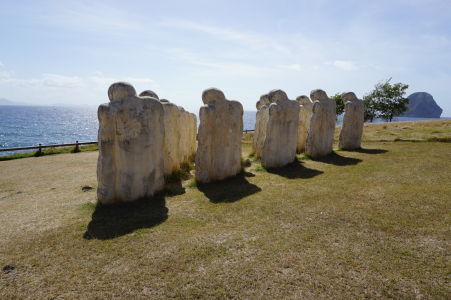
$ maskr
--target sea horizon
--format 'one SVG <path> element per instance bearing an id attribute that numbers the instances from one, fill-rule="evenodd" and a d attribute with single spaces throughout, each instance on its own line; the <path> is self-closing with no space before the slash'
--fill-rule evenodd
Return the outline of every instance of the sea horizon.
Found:
<path id="1" fill-rule="evenodd" d="M 39 144 L 46 145 L 50 145 L 81 142 L 92 142 L 97 141 L 98 124 L 97 113 L 97 107 L 93 106 L 68 106 L 0 105 L 0 149 L 31 146 L 35 146 Z M 243 118 L 243 130 L 254 130 L 255 124 L 256 110 L 244 111 Z M 450 117 L 432 118 L 419 118 L 397 117 L 392 121 L 414 121 L 438 119 L 451 119 Z M 341 124 L 342 115 L 337 118 L 337 125 Z M 383 120 L 375 119 L 374 123 L 383 122 Z M 0 155 L 6 155 L 12 152 L 1 152 Z"/>

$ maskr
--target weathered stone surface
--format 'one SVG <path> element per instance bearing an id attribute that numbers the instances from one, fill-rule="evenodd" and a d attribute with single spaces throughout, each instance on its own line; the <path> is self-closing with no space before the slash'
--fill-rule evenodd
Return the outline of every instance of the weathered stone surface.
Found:
<path id="1" fill-rule="evenodd" d="M 182 157 L 181 159 L 182 163 L 192 161 L 195 157 L 197 145 L 196 141 L 197 129 L 197 118 L 195 114 L 187 112 L 188 111 L 183 111 L 182 114 L 181 128 L 182 136 L 181 140 L 182 150 Z"/>
<path id="2" fill-rule="evenodd" d="M 350 92 L 342 95 L 343 102 L 345 106 L 344 113 L 342 128 L 340 133 L 339 140 L 339 148 L 349 150 L 357 149 L 361 147 L 361 139 L 363 131 L 364 121 L 364 110 L 365 110 L 363 101 L 359 100 L 354 93 Z"/>
<path id="3" fill-rule="evenodd" d="M 313 158 L 318 158 L 332 153 L 333 149 L 333 142 L 336 119 L 336 104 L 334 100 L 329 98 L 323 90 L 318 90 L 311 91 L 310 97 L 313 102 L 313 114 L 310 123 L 305 151 L 305 153 Z"/>
<path id="4" fill-rule="evenodd" d="M 182 145 L 183 143 L 182 138 L 184 136 L 181 130 L 182 126 L 182 108 L 172 103 L 165 99 L 161 99 L 160 101 L 163 106 L 164 112 L 164 171 L 164 175 L 171 175 L 173 172 L 178 170 L 182 161 L 183 153 Z"/>
<path id="5" fill-rule="evenodd" d="M 254 150 L 256 158 L 260 158 L 263 166 L 266 168 L 274 168 L 281 167 L 294 161 L 296 154 L 296 146 L 299 118 L 299 106 L 297 102 L 289 99 L 284 91 L 280 90 L 274 90 L 266 95 L 263 95 L 257 105 L 261 109 L 257 112 L 256 125 L 256 130 L 254 136 Z"/>
<path id="6" fill-rule="evenodd" d="M 151 90 L 146 90 L 142 92 L 141 92 L 139 96 L 142 97 L 151 97 L 157 99 L 159 99 L 158 95 L 153 91 Z"/>
<path id="7" fill-rule="evenodd" d="M 265 94 L 261 96 L 260 99 L 256 104 L 257 111 L 258 109 L 259 111 L 262 106 L 267 105 L 271 103 L 269 97 L 269 95 L 267 94 Z"/>
<path id="8" fill-rule="evenodd" d="M 166 99 L 160 99 L 156 93 L 150 90 L 141 92 L 140 96 L 153 98 L 159 100 L 163 106 L 164 114 L 164 128 L 165 132 L 164 141 L 164 175 L 170 175 L 174 172 L 180 169 L 182 163 L 187 162 L 195 156 L 196 146 L 197 119 L 195 114 L 190 113 L 184 110 L 183 108 L 172 103 Z"/>
<path id="9" fill-rule="evenodd" d="M 269 117 L 268 107 L 271 103 L 269 99 L 269 94 L 265 94 L 260 97 L 260 100 L 256 104 L 257 109 L 256 118 L 255 130 L 253 140 L 253 151 L 256 158 L 261 158 L 262 154 L 263 145 L 266 138 L 266 130 Z"/>
<path id="10" fill-rule="evenodd" d="M 108 93 L 111 103 L 100 105 L 98 110 L 99 128 L 98 138 L 99 146 L 99 155 L 97 169 L 98 188 L 97 193 L 98 200 L 103 204 L 110 204 L 120 202 L 129 202 L 152 196 L 157 192 L 162 190 L 164 185 L 163 168 L 163 155 L 164 127 L 163 107 L 160 102 L 155 99 L 147 97 L 143 98 L 137 96 L 134 88 L 129 83 L 116 83 L 110 86 Z"/>
<path id="11" fill-rule="evenodd" d="M 295 100 L 300 104 L 299 117 L 298 137 L 297 140 L 297 152 L 300 153 L 305 151 L 309 127 L 310 127 L 310 123 L 313 112 L 313 103 L 308 96 L 302 95 L 304 96 L 300 96 Z"/>
<path id="12" fill-rule="evenodd" d="M 212 88 L 204 91 L 202 95 L 202 100 L 205 105 L 201 107 L 199 112 L 200 124 L 197 136 L 198 143 L 197 148 L 195 166 L 196 182 L 205 183 L 221 180 L 238 174 L 241 170 L 241 143 L 243 124 L 243 106 L 237 101 L 227 100 L 222 91 Z"/>
<path id="13" fill-rule="evenodd" d="M 111 85 L 108 90 L 108 96 L 110 100 L 111 101 L 120 100 L 135 96 L 136 96 L 136 91 L 133 86 L 128 83 L 124 82 L 118 82 L 116 83 Z"/>

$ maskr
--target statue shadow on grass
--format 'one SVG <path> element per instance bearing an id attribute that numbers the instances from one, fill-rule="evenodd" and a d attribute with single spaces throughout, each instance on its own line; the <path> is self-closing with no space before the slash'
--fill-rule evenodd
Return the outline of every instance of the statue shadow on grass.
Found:
<path id="1" fill-rule="evenodd" d="M 339 166 L 355 165 L 361 162 L 362 160 L 360 159 L 342 156 L 336 152 L 332 152 L 332 153 L 324 157 L 313 159 L 316 161 L 322 162 L 324 163 L 331 164 Z"/>
<path id="2" fill-rule="evenodd" d="M 184 194 L 186 193 L 186 190 L 184 186 L 183 188 L 182 180 L 172 180 L 165 183 L 164 192 L 165 192 L 165 196 L 170 197 L 171 197 Z"/>
<path id="3" fill-rule="evenodd" d="M 277 168 L 273 168 L 267 169 L 267 172 L 281 176 L 290 179 L 305 179 L 312 178 L 321 174 L 325 172 L 314 169 L 308 168 L 303 165 L 302 162 L 296 159 L 295 161 L 283 167 Z"/>
<path id="4" fill-rule="evenodd" d="M 361 148 L 357 148 L 359 149 L 351 150 L 346 150 L 346 151 L 362 153 L 367 154 L 382 154 L 388 152 L 388 150 L 382 149 L 373 149 Z"/>
<path id="5" fill-rule="evenodd" d="M 255 175 L 251 173 L 247 172 L 243 172 L 234 177 L 229 178 L 221 181 L 204 184 L 197 183 L 197 188 L 213 203 L 230 203 L 235 202 L 243 198 L 261 191 L 261 188 L 249 182 L 245 177 L 254 177 Z"/>
<path id="6" fill-rule="evenodd" d="M 164 195 L 161 194 L 149 199 L 143 199 L 132 203 L 108 205 L 97 204 L 91 219 L 83 236 L 86 239 L 93 239 L 106 240 L 111 239 L 131 233 L 137 229 L 146 228 L 150 228 L 162 223 L 168 218 L 168 210 L 165 204 Z"/>

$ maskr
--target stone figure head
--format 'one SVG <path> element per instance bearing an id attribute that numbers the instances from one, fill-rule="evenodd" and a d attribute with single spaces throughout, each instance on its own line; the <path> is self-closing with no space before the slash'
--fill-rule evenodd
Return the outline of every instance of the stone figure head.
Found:
<path id="1" fill-rule="evenodd" d="M 151 97 L 157 99 L 159 99 L 158 95 L 153 91 L 151 90 L 146 90 L 142 92 L 138 95 L 141 97 Z"/>
<path id="2" fill-rule="evenodd" d="M 265 94 L 261 96 L 259 101 L 257 101 L 256 106 L 257 110 L 261 110 L 259 109 L 265 105 L 270 104 L 269 94 Z"/>
<path id="3" fill-rule="evenodd" d="M 130 84 L 125 82 L 116 82 L 111 85 L 108 90 L 108 96 L 111 102 L 112 101 L 120 100 L 136 96 L 136 91 L 134 87 Z"/>
<path id="4" fill-rule="evenodd" d="M 305 95 L 302 95 L 298 97 L 297 96 L 296 101 L 300 104 L 298 105 L 303 105 L 307 104 L 312 103 L 312 102 L 309 97 Z"/>
<path id="5" fill-rule="evenodd" d="M 204 90 L 202 94 L 202 99 L 203 103 L 207 105 L 213 103 L 214 103 L 219 100 L 226 100 L 224 93 L 220 90 L 216 88 L 210 88 L 205 90 Z"/>
<path id="6" fill-rule="evenodd" d="M 318 101 L 326 99 L 330 99 L 329 98 L 327 94 L 324 90 L 318 89 L 311 91 L 310 96 L 310 97 L 312 101 Z"/>
<path id="7" fill-rule="evenodd" d="M 342 99 L 343 103 L 349 102 L 358 101 L 358 99 L 356 95 L 352 92 L 347 92 L 342 95 Z"/>
<path id="8" fill-rule="evenodd" d="M 269 99 L 271 103 L 276 103 L 282 101 L 288 100 L 288 96 L 287 95 L 284 91 L 279 89 L 277 89 L 270 91 L 268 94 Z"/>

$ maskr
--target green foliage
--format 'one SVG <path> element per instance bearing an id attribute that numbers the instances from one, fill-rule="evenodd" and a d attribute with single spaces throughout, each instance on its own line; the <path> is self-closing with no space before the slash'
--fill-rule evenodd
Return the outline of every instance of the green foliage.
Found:
<path id="1" fill-rule="evenodd" d="M 250 167 L 251 165 L 252 164 L 250 159 L 243 159 L 242 157 L 241 161 L 241 165 L 243 169 L 247 167 Z"/>
<path id="2" fill-rule="evenodd" d="M 374 109 L 377 113 L 377 116 L 383 119 L 391 122 L 395 116 L 398 116 L 405 112 L 408 109 L 407 104 L 409 103 L 409 99 L 404 97 L 408 86 L 407 84 L 399 83 L 390 84 L 391 78 L 383 82 L 376 84 L 375 89 L 368 95 L 363 98 L 367 101 L 369 116 L 370 120 Z"/>
<path id="3" fill-rule="evenodd" d="M 175 171 L 171 174 L 167 176 L 165 176 L 165 182 L 174 183 L 174 182 L 178 182 L 189 179 L 190 177 L 190 171 L 194 168 L 192 164 L 188 162 L 185 162 L 181 164 L 180 169 L 179 169 Z"/>
<path id="4" fill-rule="evenodd" d="M 375 102 L 372 98 L 368 96 L 364 96 L 363 101 L 365 109 L 364 116 L 364 121 L 366 122 L 368 121 L 373 122 L 374 119 L 378 116 L 376 107 Z"/>
<path id="5" fill-rule="evenodd" d="M 342 93 L 336 93 L 335 95 L 331 97 L 331 98 L 335 100 L 336 104 L 336 114 L 339 115 L 340 115 L 344 113 L 344 104 L 342 100 Z"/>

